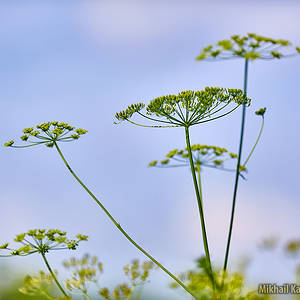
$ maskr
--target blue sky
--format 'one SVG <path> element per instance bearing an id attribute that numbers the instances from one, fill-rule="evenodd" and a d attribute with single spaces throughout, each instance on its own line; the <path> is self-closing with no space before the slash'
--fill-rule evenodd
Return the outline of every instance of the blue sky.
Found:
<path id="1" fill-rule="evenodd" d="M 156 97 L 181 91 L 202 89 L 206 86 L 242 88 L 243 61 L 238 60 L 215 63 L 194 61 L 202 47 L 235 34 L 253 32 L 270 37 L 287 39 L 299 46 L 300 4 L 296 1 L 160 1 L 25 1 L 0 1 L 0 40 L 1 120 L 0 133 L 1 143 L 20 136 L 23 128 L 49 120 L 60 120 L 86 129 L 90 132 L 77 142 L 63 145 L 62 150 L 73 168 L 135 239 L 175 273 L 193 265 L 193 259 L 203 253 L 195 198 L 190 174 L 187 169 L 165 170 L 147 168 L 148 162 L 160 158 L 171 149 L 184 146 L 184 133 L 182 129 L 145 129 L 125 124 L 114 125 L 114 114 L 132 103 L 142 101 L 146 103 Z M 299 81 L 300 57 L 276 61 L 258 61 L 251 64 L 249 70 L 248 96 L 253 99 L 247 114 L 244 154 L 250 150 L 258 132 L 260 123 L 254 111 L 261 107 L 267 106 L 266 123 L 262 140 L 249 164 L 248 180 L 240 182 L 236 223 L 234 229 L 230 264 L 234 265 L 240 256 L 256 254 L 257 244 L 264 236 L 275 235 L 285 239 L 299 236 L 299 196 L 297 148 L 299 150 L 298 127 L 299 97 L 297 91 Z M 68 173 L 54 149 L 43 147 L 19 150 L 1 147 L 2 176 L 1 183 L 0 240 L 11 240 L 14 234 L 36 227 L 58 227 L 74 234 L 78 232 L 90 235 L 90 240 L 80 251 L 98 255 L 107 267 L 110 278 L 118 279 L 120 267 L 133 258 L 144 258 L 119 233 Z M 204 197 L 209 241 L 213 259 L 218 265 L 222 262 L 229 219 L 233 181 L 233 175 L 206 169 L 203 173 Z M 226 118 L 191 129 L 191 143 L 213 144 L 237 152 L 240 121 L 239 111 Z M 292 269 L 276 258 L 260 259 L 251 266 L 249 276 L 253 283 L 262 279 L 269 281 L 290 279 Z M 169 279 L 161 272 L 152 280 L 165 294 L 175 298 L 174 291 L 168 291 L 165 287 Z M 24 268 L 39 259 L 23 259 Z M 63 255 L 50 258 L 58 264 Z M 282 276 L 274 275 L 279 268 Z"/>

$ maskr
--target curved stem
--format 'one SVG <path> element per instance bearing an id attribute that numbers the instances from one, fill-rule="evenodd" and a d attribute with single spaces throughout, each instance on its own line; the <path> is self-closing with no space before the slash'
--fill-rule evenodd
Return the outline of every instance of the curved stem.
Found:
<path id="1" fill-rule="evenodd" d="M 46 258 L 44 253 L 42 252 L 41 254 L 46 265 L 51 275 L 58 287 L 60 289 L 64 296 L 68 297 L 67 293 L 64 290 L 60 284 L 57 279 L 48 262 Z"/>
<path id="2" fill-rule="evenodd" d="M 257 137 L 256 141 L 249 154 L 243 165 L 243 167 L 245 167 L 250 158 L 256 147 L 259 141 L 263 130 L 264 124 L 264 116 L 262 116 L 262 122 L 258 137 Z"/>
<path id="3" fill-rule="evenodd" d="M 121 226 L 113 217 L 103 205 L 96 197 L 79 178 L 73 171 L 64 157 L 61 151 L 56 142 L 54 142 L 54 144 L 58 152 L 64 163 L 70 172 L 73 176 L 78 182 L 86 191 L 101 208 L 122 234 L 138 249 L 152 261 L 165 272 L 183 288 L 196 299 L 198 299 L 194 293 L 189 289 L 176 277 L 162 265 L 147 252 L 132 239 Z"/>
<path id="4" fill-rule="evenodd" d="M 202 233 L 203 241 L 205 252 L 207 266 L 210 273 L 213 286 L 214 289 L 215 287 L 215 283 L 213 275 L 210 257 L 208 243 L 206 232 L 204 216 L 202 204 L 202 198 L 199 191 L 196 175 L 193 158 L 192 157 L 192 153 L 190 143 L 189 135 L 189 131 L 188 127 L 185 127 L 186 142 L 187 146 L 190 164 L 193 180 L 195 191 L 197 199 L 199 212 L 200 216 Z"/>
<path id="5" fill-rule="evenodd" d="M 224 275 L 227 268 L 231 239 L 234 217 L 236 200 L 238 184 L 239 177 L 239 173 L 242 151 L 244 133 L 244 129 L 246 112 L 246 105 L 247 104 L 243 103 L 242 116 L 241 128 L 240 139 L 238 157 L 237 165 L 236 170 L 235 182 L 233 196 L 231 215 L 230 222 L 228 237 L 225 256 L 223 269 L 224 273 Z M 246 58 L 245 62 L 244 73 L 244 92 L 246 95 L 247 91 L 247 87 L 248 67 L 248 61 Z"/>

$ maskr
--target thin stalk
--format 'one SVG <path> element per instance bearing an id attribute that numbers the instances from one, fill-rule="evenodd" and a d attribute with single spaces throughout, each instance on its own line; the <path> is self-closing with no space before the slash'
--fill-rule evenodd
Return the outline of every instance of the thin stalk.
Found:
<path id="1" fill-rule="evenodd" d="M 262 116 L 262 122 L 258 137 L 257 137 L 256 141 L 249 154 L 243 165 L 243 167 L 245 167 L 250 158 L 256 147 L 258 143 L 258 141 L 259 141 L 263 130 L 264 124 L 264 116 Z"/>
<path id="2" fill-rule="evenodd" d="M 44 253 L 42 251 L 41 254 L 46 265 L 50 273 L 56 284 L 60 290 L 63 294 L 64 296 L 68 297 L 67 293 L 64 290 L 60 284 L 57 279 L 48 262 L 46 258 Z"/>
<path id="3" fill-rule="evenodd" d="M 198 183 L 200 198 L 202 207 L 203 209 L 202 190 L 201 180 L 200 171 L 200 164 L 197 164 L 198 181 Z"/>
<path id="4" fill-rule="evenodd" d="M 68 169 L 73 176 L 78 182 L 86 191 L 101 208 L 104 212 L 118 229 L 131 243 L 145 255 L 152 261 L 160 268 L 165 272 L 183 288 L 196 299 L 198 299 L 196 295 L 176 277 L 162 265 L 147 252 L 132 239 L 121 226 L 113 217 L 103 205 L 96 197 L 79 178 L 73 171 L 64 157 L 61 151 L 56 142 L 54 142 L 54 144 L 61 158 Z"/>
<path id="5" fill-rule="evenodd" d="M 224 275 L 227 268 L 228 259 L 232 232 L 234 217 L 236 200 L 238 185 L 240 169 L 240 166 L 242 151 L 244 132 L 245 121 L 246 113 L 246 105 L 247 104 L 243 103 L 242 116 L 240 139 L 238 157 L 235 180 L 233 196 L 231 215 L 230 222 L 229 230 L 225 256 L 223 269 L 224 273 Z M 246 58 L 245 62 L 244 71 L 244 87 L 243 89 L 245 94 L 247 93 L 247 89 L 248 67 L 248 61 Z"/>
<path id="6" fill-rule="evenodd" d="M 196 194 L 199 212 L 200 216 L 202 233 L 204 247 L 205 251 L 206 261 L 209 271 L 211 275 L 212 285 L 213 283 L 213 287 L 215 290 L 215 283 L 213 275 L 210 257 L 208 243 L 205 225 L 204 215 L 203 211 L 202 202 L 202 198 L 199 191 L 196 175 L 193 158 L 192 159 L 192 154 L 189 135 L 189 131 L 188 127 L 185 127 L 186 142 L 188 151 L 189 160 L 192 173 L 193 181 Z"/>

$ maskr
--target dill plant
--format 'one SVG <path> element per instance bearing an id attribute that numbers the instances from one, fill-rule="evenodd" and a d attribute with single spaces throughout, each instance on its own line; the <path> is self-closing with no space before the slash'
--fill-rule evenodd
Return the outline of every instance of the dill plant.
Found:
<path id="1" fill-rule="evenodd" d="M 196 195 L 200 218 L 202 235 L 205 252 L 206 262 L 211 275 L 212 284 L 215 286 L 207 236 L 201 197 L 197 181 L 195 167 L 193 161 L 189 130 L 191 126 L 197 125 L 218 119 L 229 114 L 235 110 L 241 105 L 250 105 L 250 100 L 240 89 L 227 89 L 216 87 L 207 87 L 203 90 L 199 91 L 183 91 L 176 95 L 169 95 L 156 98 L 151 101 L 147 106 L 143 103 L 131 104 L 126 110 L 116 113 L 115 117 L 119 122 L 126 121 L 138 126 L 154 128 L 159 128 L 180 127 L 184 128 L 188 156 L 191 169 L 193 182 Z M 133 116 L 139 117 L 144 120 L 149 121 L 148 123 L 140 123 L 139 121 L 133 120 Z M 149 125 L 152 123 L 162 125 Z"/>
<path id="2" fill-rule="evenodd" d="M 51 289 L 53 282 L 53 278 L 51 275 L 39 270 L 38 275 L 33 276 L 27 275 L 24 279 L 24 285 L 18 290 L 25 295 L 34 296 L 42 295 L 49 299 L 59 299 L 61 300 L 76 299 L 81 296 L 86 300 L 92 300 L 93 295 L 97 295 L 97 299 L 110 300 L 136 300 L 141 299 L 141 292 L 144 285 L 148 280 L 151 272 L 153 271 L 155 264 L 151 261 L 140 262 L 139 260 L 134 260 L 123 267 L 123 272 L 126 278 L 126 281 L 111 288 L 103 287 L 99 279 L 104 274 L 104 266 L 102 262 L 100 262 L 97 256 L 91 256 L 88 254 L 84 254 L 80 259 L 73 257 L 68 260 L 63 261 L 63 266 L 72 273 L 64 282 L 69 295 L 62 298 L 57 298 L 51 294 Z"/>
<path id="3" fill-rule="evenodd" d="M 92 198 L 97 203 L 112 222 L 125 237 L 131 243 L 174 280 L 196 299 L 197 299 L 189 289 L 175 276 L 159 262 L 138 244 L 136 243 L 110 213 L 91 191 L 80 179 L 75 173 L 67 161 L 58 145 L 58 142 L 71 142 L 79 139 L 83 135 L 87 133 L 87 130 L 80 128 L 76 128 L 64 122 L 53 121 L 40 124 L 33 127 L 26 128 L 23 130 L 23 134 L 20 138 L 22 141 L 27 143 L 27 145 L 15 145 L 14 139 L 4 144 L 5 147 L 18 148 L 25 148 L 35 146 L 44 145 L 50 148 L 55 148 L 58 152 L 60 157 L 69 171 L 77 181 Z"/>
<path id="4" fill-rule="evenodd" d="M 184 166 L 190 166 L 199 212 L 205 257 L 201 261 L 201 266 L 212 285 L 213 291 L 210 297 L 219 297 L 219 292 L 225 292 L 229 282 L 224 276 L 227 266 L 235 209 L 238 181 L 259 140 L 263 129 L 265 108 L 258 110 L 256 114 L 262 116 L 262 125 L 257 139 L 245 162 L 241 165 L 241 160 L 246 110 L 251 101 L 247 96 L 248 63 L 258 59 L 267 60 L 293 56 L 300 52 L 300 48 L 296 47 L 294 52 L 289 53 L 285 51 L 290 46 L 290 42 L 283 40 L 276 40 L 252 34 L 243 37 L 236 35 L 227 40 L 219 41 L 215 47 L 211 45 L 203 49 L 197 60 L 219 60 L 237 58 L 241 58 L 245 61 L 243 90 L 208 87 L 201 91 L 184 91 L 176 95 L 168 95 L 153 99 L 147 106 L 143 103 L 134 104 L 114 116 L 118 122 L 126 121 L 135 125 L 152 128 L 163 128 L 180 127 L 184 128 L 186 145 L 184 150 L 173 150 L 167 155 L 167 159 L 160 162 L 151 162 L 149 166 L 165 167 L 170 166 L 170 160 L 176 160 Z M 136 262 L 124 269 L 125 274 L 131 278 L 131 285 L 119 285 L 112 291 L 106 288 L 100 288 L 99 295 L 106 299 L 129 299 L 133 294 L 133 287 L 138 286 L 137 280 L 145 281 L 154 263 L 169 275 L 175 281 L 174 286 L 180 286 L 196 299 L 207 299 L 202 297 L 201 293 L 195 292 L 194 283 L 190 284 L 184 276 L 176 277 L 133 240 L 123 228 L 74 172 L 67 161 L 58 145 L 59 142 L 71 142 L 79 139 L 88 130 L 71 126 L 67 123 L 55 121 L 40 124 L 35 127 L 25 128 L 21 139 L 27 145 L 18 145 L 12 140 L 3 145 L 7 147 L 20 148 L 42 145 L 56 149 L 60 157 L 70 173 L 99 206 L 118 229 L 133 245 L 150 259 L 152 263 L 141 266 Z M 205 166 L 225 170 L 223 166 L 226 154 L 231 159 L 237 159 L 236 171 L 231 217 L 223 270 L 223 278 L 222 289 L 218 290 L 220 278 L 216 272 L 213 273 L 205 224 L 201 190 L 200 170 Z M 230 114 L 242 105 L 242 118 L 239 148 L 238 154 L 229 153 L 225 148 L 203 145 L 191 145 L 189 128 L 192 126 L 215 120 Z M 27 277 L 27 283 L 32 287 L 34 282 L 40 281 L 48 283 L 53 279 L 65 297 L 69 297 L 57 280 L 55 275 L 46 259 L 45 254 L 50 250 L 58 249 L 75 249 L 81 240 L 86 240 L 85 236 L 76 236 L 77 240 L 68 240 L 64 235 L 53 238 L 50 231 L 38 230 L 34 235 L 31 231 L 17 236 L 15 241 L 23 244 L 22 248 L 14 249 L 8 248 L 8 244 L 0 245 L 0 250 L 12 251 L 7 256 L 24 256 L 39 252 L 42 256 L 51 276 L 41 273 L 36 277 Z M 85 257 L 80 261 L 66 262 L 65 266 L 77 268 L 70 279 L 66 283 L 69 291 L 79 290 L 88 300 L 86 282 L 96 282 L 95 276 L 97 272 L 102 272 L 102 265 L 96 260 Z M 210 153 L 214 159 L 205 161 L 204 157 Z M 27 242 L 25 236 L 31 236 L 35 242 Z M 145 122 L 141 123 L 134 117 L 141 117 Z M 38 290 L 38 285 L 32 290 Z M 61 234 L 57 230 L 54 234 Z M 198 156 L 194 155 L 198 150 Z M 140 267 L 144 271 L 138 271 Z M 57 246 L 63 244 L 62 248 Z M 205 278 L 200 276 L 201 280 Z M 90 263 L 89 267 L 85 266 Z"/>
<path id="5" fill-rule="evenodd" d="M 199 55 L 196 58 L 197 61 L 215 61 L 237 59 L 244 59 L 243 92 L 247 95 L 248 76 L 249 62 L 252 62 L 256 60 L 269 60 L 293 57 L 300 53 L 300 47 L 292 46 L 290 41 L 283 39 L 276 39 L 263 36 L 253 33 L 249 33 L 245 36 L 233 35 L 228 39 L 222 40 L 213 45 L 209 45 L 203 48 Z M 243 104 L 240 134 L 240 138 L 238 154 L 238 159 L 236 167 L 236 171 L 233 195 L 231 215 L 224 262 L 223 269 L 226 272 L 228 260 L 232 233 L 238 187 L 239 175 L 239 167 L 241 162 L 244 133 L 246 113 L 246 105 Z"/>
<path id="6" fill-rule="evenodd" d="M 78 246 L 81 241 L 87 241 L 88 236 L 80 234 L 76 235 L 75 239 L 67 239 L 66 232 L 56 229 L 57 230 L 52 229 L 48 230 L 42 229 L 34 229 L 24 233 L 18 234 L 14 240 L 16 243 L 20 243 L 22 246 L 18 248 L 10 248 L 8 242 L 0 246 L 0 253 L 0 257 L 23 256 L 27 256 L 35 253 L 39 253 L 42 257 L 45 264 L 57 286 L 64 296 L 69 297 L 65 291 L 62 286 L 57 279 L 55 273 L 52 269 L 46 257 L 46 253 L 50 251 L 59 250 L 76 250 Z M 48 283 L 52 280 L 44 273 L 40 273 L 40 282 L 44 282 Z M 27 277 L 27 282 L 33 282 L 37 281 Z M 47 291 L 45 290 L 43 295 L 47 295 Z M 4 252 L 8 252 L 8 254 L 1 254 Z"/>

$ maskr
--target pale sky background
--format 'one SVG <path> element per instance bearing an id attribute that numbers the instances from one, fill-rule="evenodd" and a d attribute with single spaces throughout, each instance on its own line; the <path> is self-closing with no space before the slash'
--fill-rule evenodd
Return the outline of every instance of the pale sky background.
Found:
<path id="1" fill-rule="evenodd" d="M 126 123 L 114 125 L 114 114 L 134 102 L 147 102 L 156 97 L 185 90 L 198 90 L 210 85 L 242 89 L 243 61 L 238 60 L 214 63 L 194 61 L 202 47 L 235 34 L 251 32 L 270 37 L 287 39 L 300 46 L 300 1 L 161 1 L 4 1 L 0 3 L 0 95 L 1 99 L 0 138 L 1 144 L 11 139 L 18 139 L 23 128 L 50 120 L 60 120 L 88 130 L 88 134 L 76 142 L 61 145 L 62 150 L 74 170 L 129 233 L 148 251 L 174 273 L 193 267 L 193 260 L 203 253 L 198 212 L 189 169 L 148 169 L 147 164 L 152 160 L 162 158 L 170 149 L 185 147 L 184 129 L 146 129 Z M 234 268 L 240 257 L 247 255 L 256 257 L 249 269 L 248 279 L 254 286 L 258 282 L 293 282 L 293 265 L 284 256 L 257 253 L 257 244 L 266 236 L 279 236 L 282 241 L 299 236 L 299 194 L 298 171 L 300 166 L 298 158 L 299 99 L 300 57 L 287 59 L 255 62 L 249 66 L 248 96 L 253 99 L 247 113 L 244 155 L 250 150 L 259 130 L 260 122 L 254 111 L 262 107 L 267 107 L 265 128 L 262 139 L 248 165 L 247 181 L 240 181 L 229 267 Z M 32 228 L 60 228 L 72 234 L 82 233 L 90 236 L 89 242 L 81 245 L 77 252 L 49 254 L 49 259 L 58 270 L 61 260 L 72 255 L 88 252 L 99 257 L 104 263 L 106 276 L 103 282 L 120 282 L 123 278 L 120 268 L 134 258 L 145 259 L 119 232 L 67 171 L 55 150 L 40 146 L 27 149 L 8 149 L 1 146 L 0 242 L 12 241 L 14 235 Z M 207 169 L 203 172 L 204 198 L 210 251 L 215 265 L 222 265 L 226 242 L 234 178 L 234 174 Z M 192 128 L 190 142 L 222 146 L 234 152 L 238 151 L 241 110 L 223 119 Z M 146 290 L 156 290 L 161 299 L 188 299 L 184 292 L 171 290 L 166 286 L 171 280 L 161 270 L 156 272 Z M 34 256 L 26 258 L 10 258 L 9 263 L 30 272 L 33 264 L 38 268 L 44 268 L 39 258 Z"/>

